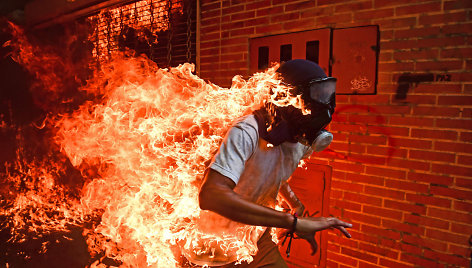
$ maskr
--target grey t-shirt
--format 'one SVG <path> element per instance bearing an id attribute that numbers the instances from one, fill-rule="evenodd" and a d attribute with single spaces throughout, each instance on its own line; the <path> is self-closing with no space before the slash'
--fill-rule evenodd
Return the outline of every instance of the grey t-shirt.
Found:
<path id="1" fill-rule="evenodd" d="M 245 199 L 263 206 L 274 208 L 277 195 L 282 181 L 287 180 L 296 169 L 301 159 L 310 156 L 312 149 L 299 143 L 293 143 L 285 142 L 278 146 L 272 146 L 264 140 L 259 138 L 257 122 L 253 114 L 238 120 L 227 133 L 218 151 L 211 161 L 210 168 L 231 179 L 237 184 L 233 190 Z M 188 243 L 189 247 L 184 249 L 184 255 L 192 262 L 199 265 L 217 266 L 240 260 L 250 261 L 257 252 L 257 242 L 266 228 L 259 226 L 252 226 L 232 221 L 211 211 L 201 211 L 197 223 L 197 229 L 200 234 L 196 239 Z"/>
<path id="2" fill-rule="evenodd" d="M 275 205 L 275 201 L 281 182 L 287 180 L 296 169 L 301 159 L 310 155 L 312 151 L 311 147 L 305 146 L 299 143 L 295 143 L 285 142 L 278 146 L 273 146 L 266 141 L 259 138 L 258 131 L 258 124 L 253 114 L 240 119 L 229 131 L 226 135 L 217 153 L 213 158 L 210 168 L 231 179 L 236 183 L 235 191 L 247 199 L 262 205 L 272 207 Z"/>

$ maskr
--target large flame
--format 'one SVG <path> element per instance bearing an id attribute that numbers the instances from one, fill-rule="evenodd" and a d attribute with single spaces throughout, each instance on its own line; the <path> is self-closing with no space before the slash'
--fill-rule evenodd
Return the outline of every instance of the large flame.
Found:
<path id="1" fill-rule="evenodd" d="M 279 105 L 299 105 L 300 97 L 289 95 L 289 89 L 278 80 L 275 66 L 246 80 L 236 75 L 230 88 L 223 88 L 205 81 L 193 74 L 194 65 L 187 63 L 171 69 L 160 69 L 156 64 L 145 57 L 137 57 L 116 53 L 110 60 L 102 64 L 85 86 L 79 89 L 90 98 L 71 113 L 50 115 L 48 123 L 55 135 L 52 140 L 60 149 L 55 158 L 48 157 L 50 162 L 26 163 L 16 160 L 16 173 L 7 170 L 7 180 L 12 185 L 27 184 L 26 191 L 19 191 L 11 197 L 8 203 L 0 212 L 13 222 L 10 227 L 13 231 L 28 228 L 34 233 L 55 230 L 66 230 L 69 225 L 82 226 L 91 254 L 105 256 L 125 266 L 140 267 L 178 267 L 183 265 L 179 252 L 193 250 L 193 254 L 214 254 L 216 249 L 228 255 L 236 255 L 238 260 L 250 261 L 257 248 L 250 241 L 261 231 L 260 227 L 243 227 L 232 234 L 215 234 L 201 229 L 202 212 L 198 205 L 198 189 L 208 161 L 216 151 L 225 133 L 235 119 L 250 113 L 265 101 L 272 101 Z M 82 177 L 78 197 L 71 193 L 59 181 L 64 171 L 64 158 L 60 155 L 65 155 Z M 16 55 L 17 62 L 33 65 L 30 53 L 20 53 L 23 49 L 18 49 Z M 27 42 L 18 42 L 16 45 L 33 49 Z M 31 217 L 23 217 L 29 211 L 34 211 Z M 97 259 L 96 266 L 101 264 Z"/>

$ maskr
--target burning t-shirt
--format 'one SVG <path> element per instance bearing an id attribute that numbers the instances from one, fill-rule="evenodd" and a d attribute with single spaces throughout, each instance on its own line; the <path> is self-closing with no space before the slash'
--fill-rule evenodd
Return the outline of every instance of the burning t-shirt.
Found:
<path id="1" fill-rule="evenodd" d="M 253 114 L 240 119 L 227 133 L 217 153 L 213 158 L 210 168 L 231 179 L 237 184 L 233 190 L 247 200 L 264 206 L 274 208 L 276 204 L 276 199 L 281 183 L 289 178 L 297 167 L 301 159 L 307 157 L 312 153 L 311 148 L 298 143 L 285 142 L 278 146 L 273 146 L 263 139 L 259 138 L 257 122 Z M 257 254 L 257 241 L 265 230 L 265 227 L 247 225 L 230 220 L 210 211 L 203 211 L 198 224 L 201 231 L 209 235 L 219 236 L 225 238 L 215 242 L 194 242 L 196 250 L 188 258 L 193 262 L 200 265 L 221 265 L 236 261 L 252 261 L 251 255 Z"/>

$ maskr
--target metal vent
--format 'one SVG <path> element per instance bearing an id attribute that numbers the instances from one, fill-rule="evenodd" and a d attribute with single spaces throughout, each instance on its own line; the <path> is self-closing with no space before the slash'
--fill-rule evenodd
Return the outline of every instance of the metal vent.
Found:
<path id="1" fill-rule="evenodd" d="M 195 1 L 172 0 L 172 1 L 143 0 L 116 7 L 107 8 L 87 18 L 92 28 L 89 39 L 93 45 L 92 52 L 93 56 L 97 58 L 97 63 L 107 60 L 113 52 L 130 49 L 139 54 L 144 54 L 154 61 L 161 67 L 170 67 L 186 62 L 195 62 L 196 12 Z"/>

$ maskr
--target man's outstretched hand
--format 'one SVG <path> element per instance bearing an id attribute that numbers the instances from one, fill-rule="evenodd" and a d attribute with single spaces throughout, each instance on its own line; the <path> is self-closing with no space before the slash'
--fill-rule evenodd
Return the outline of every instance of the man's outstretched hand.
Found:
<path id="1" fill-rule="evenodd" d="M 302 217 L 304 218 L 299 218 L 296 227 L 295 233 L 297 236 L 306 240 L 309 242 L 312 248 L 312 256 L 316 253 L 317 248 L 317 244 L 314 237 L 316 232 L 323 230 L 328 229 L 334 228 L 340 230 L 347 238 L 351 238 L 350 233 L 345 229 L 352 227 L 352 224 L 345 222 L 333 217 Z"/>

